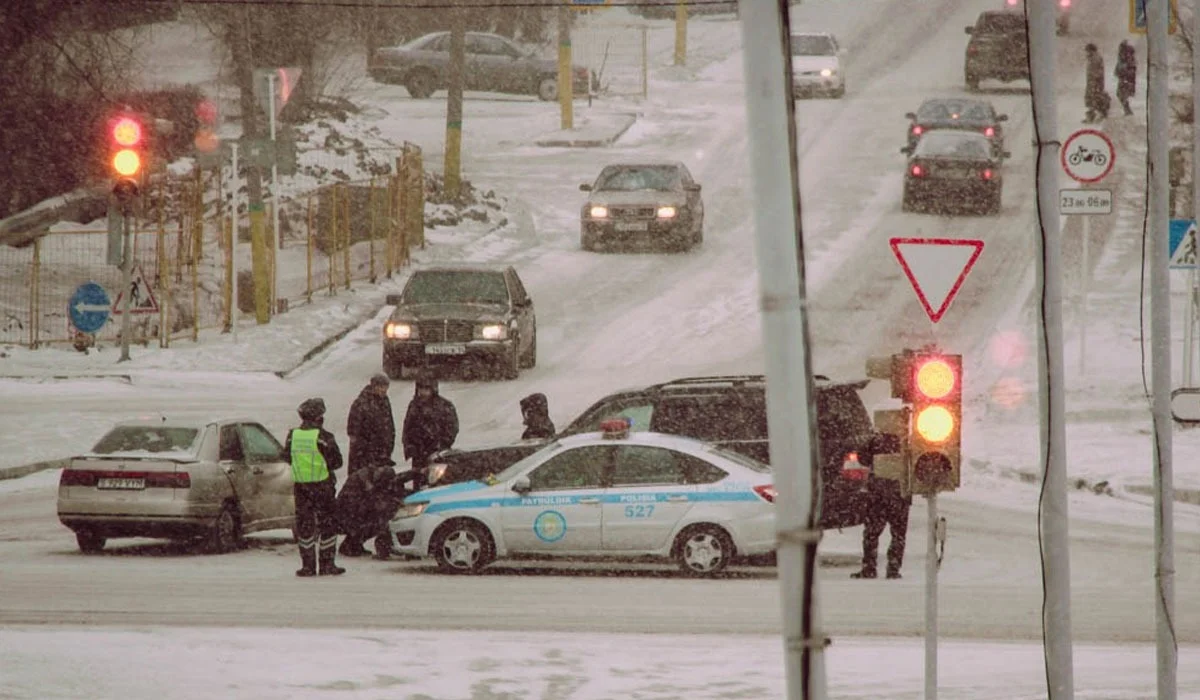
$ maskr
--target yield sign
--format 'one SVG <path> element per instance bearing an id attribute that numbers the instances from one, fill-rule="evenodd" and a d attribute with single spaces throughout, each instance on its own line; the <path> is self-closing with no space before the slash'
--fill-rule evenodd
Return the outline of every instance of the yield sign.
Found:
<path id="1" fill-rule="evenodd" d="M 913 287 L 927 314 L 933 323 L 939 322 L 961 287 L 968 273 L 982 252 L 985 243 L 981 240 L 926 238 L 891 238 L 889 242 L 892 250 Z"/>

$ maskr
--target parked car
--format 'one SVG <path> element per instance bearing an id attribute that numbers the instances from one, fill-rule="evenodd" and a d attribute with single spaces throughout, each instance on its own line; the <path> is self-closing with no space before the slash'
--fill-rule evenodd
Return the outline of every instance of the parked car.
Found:
<path id="1" fill-rule="evenodd" d="M 978 90 L 981 80 L 994 79 L 1005 83 L 1029 79 L 1028 45 L 1024 13 L 1009 11 L 984 11 L 978 17 L 975 24 L 964 29 L 971 37 L 966 48 L 964 71 L 966 87 L 970 90 Z"/>
<path id="2" fill-rule="evenodd" d="M 1069 29 L 1072 0 L 1056 0 L 1057 11 L 1056 20 L 1056 32 L 1059 36 L 1068 34 Z M 1023 0 L 1004 0 L 1004 9 L 1021 11 L 1023 7 Z"/>
<path id="3" fill-rule="evenodd" d="M 550 101 L 558 99 L 558 65 L 556 61 L 538 57 L 506 37 L 490 33 L 467 32 L 465 36 L 466 62 L 463 87 L 467 90 L 538 96 L 542 100 Z M 413 98 L 423 99 L 448 86 L 450 62 L 450 32 L 438 32 L 425 35 L 399 46 L 378 49 L 371 61 L 368 74 L 376 81 L 404 85 Z M 576 94 L 588 94 L 589 86 L 598 87 L 596 79 L 585 66 L 572 66 L 573 88 Z"/>
<path id="4" fill-rule="evenodd" d="M 414 271 L 400 294 L 386 296 L 386 303 L 396 307 L 383 327 L 383 370 L 392 379 L 402 379 L 406 368 L 445 364 L 461 364 L 475 361 L 497 366 L 505 379 L 517 379 L 520 369 L 535 367 L 537 359 L 537 326 L 533 302 L 515 269 L 511 266 L 461 264 L 433 266 Z"/>
<path id="5" fill-rule="evenodd" d="M 821 94 L 836 98 L 844 97 L 846 87 L 845 78 L 840 59 L 842 52 L 835 37 L 828 33 L 800 33 L 791 35 L 792 89 L 794 98 L 817 94 Z"/>
<path id="6" fill-rule="evenodd" d="M 715 575 L 734 558 L 769 554 L 775 550 L 775 491 L 768 466 L 739 454 L 686 437 L 631 431 L 625 419 L 602 422 L 601 431 L 576 435 L 553 443 L 488 480 L 424 490 L 406 498 L 390 525 L 395 550 L 408 556 L 431 557 L 447 573 L 476 573 L 494 560 L 514 555 L 583 558 L 639 558 L 647 556 L 673 560 L 689 575 Z"/>
<path id="7" fill-rule="evenodd" d="M 703 242 L 704 210 L 701 188 L 683 162 L 665 162 L 614 164 L 603 168 L 594 183 L 581 184 L 579 190 L 590 193 L 581 210 L 581 248 L 592 252 L 602 246 L 622 245 L 646 246 L 676 250 L 689 250 Z"/>
<path id="8" fill-rule="evenodd" d="M 547 445 L 580 434 L 597 432 L 604 421 L 617 418 L 630 421 L 632 430 L 684 436 L 706 441 L 765 463 L 770 461 L 766 411 L 766 381 L 762 375 L 690 377 L 610 394 L 597 401 L 551 440 L 528 440 L 504 445 L 443 451 L 431 457 L 430 483 L 439 486 L 485 479 L 504 470 Z M 869 504 L 864 490 L 866 470 L 873 462 L 873 453 L 884 452 L 889 438 L 875 431 L 859 392 L 868 384 L 867 380 L 835 382 L 820 374 L 815 380 L 817 417 L 823 486 L 820 521 L 824 528 L 850 527 L 862 523 Z"/>
<path id="9" fill-rule="evenodd" d="M 283 446 L 265 427 L 251 419 L 228 419 L 209 421 L 170 420 L 163 418 L 118 423 L 86 453 L 73 458 L 61 474 L 56 508 L 60 522 L 74 531 L 81 552 L 100 552 L 108 539 L 120 537 L 147 537 L 177 539 L 200 539 L 209 551 L 222 552 L 238 547 L 246 533 L 294 526 L 293 482 L 289 457 L 283 453 Z"/>
<path id="10" fill-rule="evenodd" d="M 910 112 L 905 115 L 910 121 L 906 136 L 908 153 L 915 148 L 920 137 L 927 132 L 938 129 L 948 129 L 980 132 L 990 140 L 995 153 L 1002 153 L 1004 149 L 1004 131 L 1002 122 L 1009 120 L 1007 114 L 998 114 L 990 101 L 979 99 L 955 98 L 937 98 L 925 100 L 915 112 Z"/>
<path id="11" fill-rule="evenodd" d="M 995 153 L 990 142 L 983 134 L 969 131 L 934 131 L 922 136 L 915 149 L 900 149 L 909 155 L 905 173 L 902 206 L 903 211 L 934 208 L 941 210 L 956 209 L 970 209 L 992 215 L 1000 213 L 1003 182 L 1001 160 L 1010 156 L 1007 152 Z"/>

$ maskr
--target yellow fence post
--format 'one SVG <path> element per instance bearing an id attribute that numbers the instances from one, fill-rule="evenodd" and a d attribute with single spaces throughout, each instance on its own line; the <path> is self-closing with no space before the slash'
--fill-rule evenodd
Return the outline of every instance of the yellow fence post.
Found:
<path id="1" fill-rule="evenodd" d="M 337 226 L 337 194 L 336 185 L 326 187 L 330 204 L 329 209 L 330 228 L 326 240 L 326 253 L 328 273 L 328 293 L 331 297 L 336 295 L 335 278 L 335 255 L 339 238 Z"/>
<path id="2" fill-rule="evenodd" d="M 30 299 L 30 336 L 29 345 L 31 349 L 36 349 L 39 345 L 38 340 L 40 320 L 40 302 L 39 298 L 40 290 L 40 238 L 34 238 L 33 245 L 31 268 Z"/>
<path id="3" fill-rule="evenodd" d="M 351 254 L 351 249 L 350 200 L 350 192 L 348 187 L 342 186 L 342 195 L 343 215 L 342 219 L 344 235 L 343 240 L 344 287 L 348 290 L 351 288 L 352 277 Z"/>
<path id="4" fill-rule="evenodd" d="M 224 302 L 224 309 L 223 332 L 231 332 L 233 322 L 233 304 L 238 303 L 233 294 L 234 280 L 234 258 L 236 239 L 236 209 L 229 219 L 222 217 L 220 223 L 222 239 L 225 245 L 223 283 L 222 295 Z"/>
<path id="5" fill-rule="evenodd" d="M 158 227 L 156 239 L 157 264 L 157 280 L 159 287 L 159 342 L 160 348 L 168 348 L 170 295 L 165 292 L 167 276 L 166 234 L 165 201 L 167 195 L 165 182 L 160 181 L 157 202 L 157 215 Z"/>
<path id="6" fill-rule="evenodd" d="M 309 194 L 307 203 L 306 232 L 306 302 L 311 304 L 312 300 L 312 264 L 314 239 L 313 234 L 313 195 Z"/>
<path id="7" fill-rule="evenodd" d="M 392 277 L 395 263 L 395 233 L 394 218 L 395 199 L 394 176 L 389 176 L 387 180 L 387 187 L 384 212 L 386 218 L 385 241 L 386 275 L 389 279 Z"/>
<path id="8" fill-rule="evenodd" d="M 376 181 L 373 176 L 370 181 L 367 200 L 369 217 L 369 280 L 373 285 L 376 281 L 375 258 L 375 240 L 377 232 L 376 228 L 377 224 L 376 199 Z"/>

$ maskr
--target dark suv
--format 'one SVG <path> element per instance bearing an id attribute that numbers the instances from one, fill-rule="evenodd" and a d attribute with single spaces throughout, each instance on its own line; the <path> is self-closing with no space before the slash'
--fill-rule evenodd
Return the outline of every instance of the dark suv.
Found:
<path id="1" fill-rule="evenodd" d="M 497 365 L 505 379 L 516 379 L 520 369 L 535 366 L 537 350 L 536 319 L 532 300 L 513 267 L 455 265 L 425 268 L 413 272 L 401 294 L 387 296 L 386 303 L 396 307 L 384 325 L 382 363 L 385 374 L 394 379 L 402 378 L 405 368 L 445 363 L 459 364 L 474 360 Z"/>
<path id="2" fill-rule="evenodd" d="M 1026 25 L 1023 13 L 1006 11 L 985 11 L 979 15 L 974 26 L 964 28 L 971 37 L 966 48 L 964 72 L 966 86 L 970 90 L 978 90 L 981 80 L 994 79 L 1006 82 L 1030 79 L 1028 62 Z"/>
<path id="3" fill-rule="evenodd" d="M 559 433 L 559 437 L 599 430 L 603 420 L 620 417 L 630 420 L 632 429 L 682 435 L 709 441 L 769 464 L 765 385 L 763 375 L 690 377 L 611 394 L 596 402 Z M 868 501 L 865 476 L 877 441 L 887 438 L 876 433 L 859 392 L 869 381 L 834 382 L 823 376 L 815 377 L 822 486 L 821 526 L 825 528 L 850 527 L 862 523 Z M 551 440 L 529 440 L 504 446 L 441 452 L 431 458 L 431 479 L 437 486 L 479 479 L 498 472 L 547 445 Z"/>

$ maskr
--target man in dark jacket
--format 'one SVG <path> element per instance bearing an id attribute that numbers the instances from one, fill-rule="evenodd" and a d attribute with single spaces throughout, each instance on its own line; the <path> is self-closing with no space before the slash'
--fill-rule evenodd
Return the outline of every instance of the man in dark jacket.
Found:
<path id="1" fill-rule="evenodd" d="M 348 474 L 352 474 L 362 466 L 373 466 L 392 459 L 395 443 L 395 425 L 392 408 L 387 393 L 391 383 L 385 375 L 378 374 L 372 377 L 368 385 L 364 387 L 352 404 L 348 415 L 347 432 L 349 439 L 348 462 Z"/>
<path id="2" fill-rule="evenodd" d="M 414 491 L 423 489 L 428 484 L 428 467 L 430 455 L 451 447 L 458 433 L 458 417 L 453 403 L 438 394 L 438 382 L 432 374 L 424 373 L 416 379 L 414 397 L 408 405 L 402 431 L 402 439 L 405 458 L 411 460 Z"/>
<path id="3" fill-rule="evenodd" d="M 297 408 L 302 424 L 288 432 L 284 451 L 289 455 L 294 483 L 295 525 L 302 565 L 296 572 L 297 576 L 310 577 L 318 574 L 318 559 L 320 575 L 340 575 L 346 571 L 335 564 L 338 526 L 336 521 L 335 504 L 336 485 L 333 472 L 342 467 L 342 456 L 334 436 L 322 427 L 326 409 L 323 399 L 313 398 L 305 401 Z"/>
<path id="4" fill-rule="evenodd" d="M 1107 118 L 1110 99 L 1105 87 L 1105 73 L 1103 60 L 1095 44 L 1089 43 L 1085 47 L 1087 65 L 1086 70 L 1085 99 L 1086 114 L 1085 123 L 1090 123 Z"/>
<path id="5" fill-rule="evenodd" d="M 1134 47 L 1125 39 L 1120 43 L 1118 50 L 1118 57 L 1114 73 L 1117 80 L 1117 97 L 1123 107 L 1125 115 L 1133 115 L 1129 100 L 1135 93 L 1137 66 Z"/>
<path id="6" fill-rule="evenodd" d="M 556 430 L 548 412 L 548 399 L 543 393 L 533 393 L 521 399 L 520 404 L 524 424 L 526 428 L 521 437 L 522 440 L 538 438 L 551 438 L 555 436 Z"/>
<path id="7" fill-rule="evenodd" d="M 887 553 L 887 579 L 899 579 L 905 550 L 909 515 L 912 502 L 911 496 L 903 496 L 899 484 L 894 480 L 875 477 L 871 475 L 868 482 L 868 491 L 871 496 L 869 509 L 866 514 L 863 536 L 863 553 L 862 570 L 851 574 L 851 578 L 877 578 L 878 541 L 886 525 L 889 530 L 891 539 Z"/>
<path id="8" fill-rule="evenodd" d="M 337 514 L 341 529 L 347 536 L 338 552 L 346 556 L 361 556 L 369 553 L 362 545 L 367 539 L 375 538 L 375 558 L 387 559 L 391 552 L 391 535 L 387 525 L 396 512 L 405 494 L 394 469 L 395 461 L 388 460 L 362 466 L 348 477 L 337 497 Z"/>

